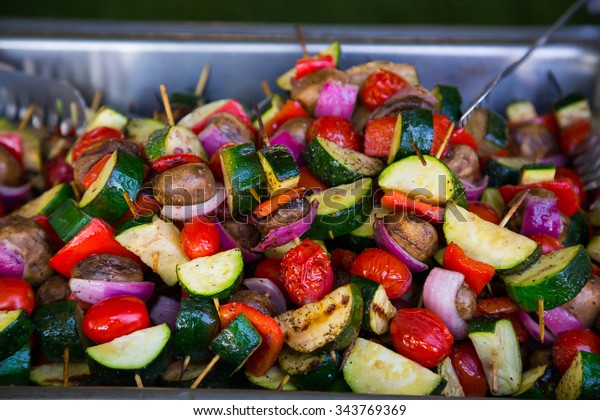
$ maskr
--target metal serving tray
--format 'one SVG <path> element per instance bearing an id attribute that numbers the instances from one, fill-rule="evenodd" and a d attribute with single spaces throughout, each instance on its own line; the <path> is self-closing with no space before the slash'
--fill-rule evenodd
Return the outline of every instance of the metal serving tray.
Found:
<path id="1" fill-rule="evenodd" d="M 260 84 L 263 79 L 275 87 L 274 79 L 293 65 L 302 54 L 293 25 L 205 24 L 179 23 L 118 23 L 0 20 L 0 60 L 43 76 L 65 79 L 74 84 L 89 101 L 97 89 L 103 91 L 105 104 L 131 114 L 149 115 L 161 106 L 157 96 L 159 84 L 164 83 L 170 92 L 194 89 L 200 71 L 204 64 L 210 63 L 212 70 L 205 92 L 209 100 L 234 97 L 247 104 L 264 97 Z M 317 26 L 305 25 L 302 29 L 310 52 L 317 52 L 336 39 L 342 44 L 341 69 L 371 60 L 388 60 L 415 64 L 422 84 L 429 89 L 440 82 L 461 87 L 465 103 L 469 103 L 503 67 L 520 56 L 544 28 L 475 27 Z M 552 70 L 565 92 L 580 90 L 590 98 L 600 96 L 597 82 L 600 71 L 600 26 L 566 27 L 554 37 L 549 45 L 540 49 L 490 95 L 488 105 L 500 110 L 513 99 L 530 99 L 543 111 L 559 95 L 548 82 L 547 73 Z M 127 398 L 276 399 L 290 397 L 268 391 L 232 390 L 128 389 L 126 394 L 119 388 L 94 387 L 72 388 L 0 387 L 0 398 L 48 398 L 52 399 Z M 297 392 L 291 398 L 357 398 L 352 394 L 336 394 Z M 600 108 L 600 101 L 595 99 L 596 109 Z"/>

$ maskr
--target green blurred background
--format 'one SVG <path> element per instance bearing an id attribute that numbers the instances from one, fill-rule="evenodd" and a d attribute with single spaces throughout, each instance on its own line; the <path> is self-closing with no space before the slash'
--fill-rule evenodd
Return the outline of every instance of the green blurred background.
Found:
<path id="1" fill-rule="evenodd" d="M 53 0 L 34 0 L 16 1 L 4 1 L 0 11 L 0 17 L 130 20 L 192 21 L 330 23 L 373 24 L 433 24 L 456 25 L 543 25 L 553 22 L 574 0 L 431 0 L 427 1 L 405 0 L 373 0 L 367 1 L 345 0 L 182 0 L 147 0 L 143 1 L 125 0 L 97 0 L 93 1 Z M 583 11 L 573 19 L 573 23 L 600 23 L 599 16 L 592 17 Z"/>

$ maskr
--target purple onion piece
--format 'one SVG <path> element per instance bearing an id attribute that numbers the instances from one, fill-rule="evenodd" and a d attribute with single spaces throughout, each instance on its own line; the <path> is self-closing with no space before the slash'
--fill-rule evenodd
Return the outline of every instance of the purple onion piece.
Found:
<path id="1" fill-rule="evenodd" d="M 330 116 L 335 116 L 350 120 L 352 116 L 355 107 L 359 89 L 357 85 L 349 84 L 343 84 L 337 80 L 332 80 L 325 83 L 322 88 L 315 107 L 315 117 Z"/>
<path id="2" fill-rule="evenodd" d="M 571 313 L 560 306 L 550 310 L 544 311 L 544 319 L 546 327 L 557 337 L 564 332 L 572 330 L 587 329 L 587 327 L 582 323 Z"/>
<path id="3" fill-rule="evenodd" d="M 11 277 L 22 278 L 23 276 L 25 263 L 19 250 L 9 242 L 5 240 L 0 241 L 0 277 Z"/>
<path id="4" fill-rule="evenodd" d="M 468 325 L 466 321 L 462 319 L 456 307 L 456 295 L 459 289 L 464 282 L 464 275 L 458 272 L 437 268 L 432 269 L 425 281 L 423 288 L 423 299 L 424 307 L 433 312 L 442 319 L 456 340 L 460 340 L 467 337 Z"/>
<path id="5" fill-rule="evenodd" d="M 156 302 L 150 310 L 149 314 L 152 321 L 157 324 L 167 323 L 171 329 L 175 330 L 175 324 L 178 311 L 179 311 L 180 303 L 174 299 L 167 297 L 163 295 L 160 295 Z"/>
<path id="6" fill-rule="evenodd" d="M 480 198 L 484 191 L 488 186 L 488 176 L 483 177 L 477 184 L 472 184 L 465 181 L 461 180 L 462 184 L 464 185 L 467 198 L 467 200 L 472 201 L 477 200 Z"/>
<path id="7" fill-rule="evenodd" d="M 249 278 L 244 280 L 243 284 L 249 289 L 257 292 L 261 294 L 267 294 L 268 298 L 280 314 L 287 310 L 287 304 L 285 296 L 276 284 L 269 279 L 265 278 Z"/>
<path id="8" fill-rule="evenodd" d="M 145 301 L 150 298 L 154 290 L 155 284 L 151 282 L 120 282 L 72 278 L 69 282 L 70 289 L 78 300 L 93 304 L 105 298 L 119 296 L 135 296 Z"/>
<path id="9" fill-rule="evenodd" d="M 558 239 L 562 226 L 562 219 L 557 206 L 557 199 L 554 197 L 538 197 L 530 194 L 526 197 L 524 206 L 522 227 L 521 228 L 521 234 L 528 237 L 538 234 L 548 234 Z"/>
<path id="10" fill-rule="evenodd" d="M 540 332 L 540 328 L 538 323 L 532 319 L 530 315 L 526 312 L 520 309 L 519 313 L 519 317 L 523 323 L 525 327 L 529 333 L 536 341 L 541 342 Z M 556 336 L 550 332 L 545 328 L 544 337 L 544 344 L 552 345 L 556 340 Z"/>
<path id="11" fill-rule="evenodd" d="M 214 125 L 210 125 L 203 130 L 198 134 L 198 138 L 200 142 L 208 154 L 209 158 L 222 146 L 233 141 L 221 131 Z"/>

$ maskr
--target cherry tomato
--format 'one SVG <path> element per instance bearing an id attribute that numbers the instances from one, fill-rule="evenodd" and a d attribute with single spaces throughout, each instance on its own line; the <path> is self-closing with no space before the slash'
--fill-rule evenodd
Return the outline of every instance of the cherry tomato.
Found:
<path id="1" fill-rule="evenodd" d="M 83 318 L 82 327 L 84 334 L 93 341 L 100 344 L 108 342 L 120 337 L 148 327 L 150 326 L 150 318 L 145 304 L 141 299 L 131 296 L 120 296 L 106 298 L 93 305 L 86 313 Z"/>
<path id="2" fill-rule="evenodd" d="M 426 367 L 433 367 L 445 359 L 450 354 L 454 340 L 452 335 L 442 320 L 435 314 L 427 309 L 419 308 L 399 309 L 397 314 L 393 319 L 390 325 L 390 336 L 394 349 L 400 354 Z"/>
<path id="3" fill-rule="evenodd" d="M 583 143 L 590 133 L 590 121 L 587 119 L 582 119 L 575 122 L 561 131 L 559 141 L 560 147 L 564 154 L 570 155 L 574 149 Z"/>
<path id="4" fill-rule="evenodd" d="M 73 180 L 73 171 L 72 166 L 67 163 L 66 162 L 64 155 L 59 155 L 44 162 L 43 167 L 43 172 L 46 183 L 48 189 L 59 183 L 67 183 Z"/>
<path id="5" fill-rule="evenodd" d="M 298 188 L 316 189 L 315 190 L 327 189 L 327 186 L 317 178 L 312 173 L 306 166 L 299 167 L 300 173 L 300 178 L 298 184 Z"/>
<path id="6" fill-rule="evenodd" d="M 517 314 L 520 310 L 519 306 L 515 303 L 508 297 L 504 296 L 505 297 L 499 297 L 483 299 L 477 302 L 477 309 L 476 316 L 496 316 L 510 314 Z"/>
<path id="7" fill-rule="evenodd" d="M 379 69 L 369 75 L 365 81 L 361 93 L 361 98 L 366 107 L 371 111 L 372 111 L 378 107 L 400 90 L 411 85 L 403 78 L 399 75 L 391 71 L 383 69 Z"/>
<path id="8" fill-rule="evenodd" d="M 497 225 L 500 223 L 500 219 L 494 208 L 488 204 L 480 201 L 473 201 L 468 203 L 467 210 L 472 213 L 489 222 L 493 223 Z"/>
<path id="9" fill-rule="evenodd" d="M 102 127 L 98 127 L 83 134 L 75 143 L 72 150 L 72 160 L 74 161 L 90 146 L 95 143 L 114 138 L 119 139 L 125 138 L 122 132 L 113 128 L 104 126 Z"/>
<path id="10" fill-rule="evenodd" d="M 357 254 L 349 250 L 344 249 L 340 248 L 336 248 L 331 252 L 331 256 L 332 266 L 337 269 L 341 269 L 350 273 L 354 264 Z"/>
<path id="11" fill-rule="evenodd" d="M 584 186 L 580 176 L 576 171 L 570 168 L 562 167 L 558 167 L 556 171 L 555 179 L 569 178 L 572 182 L 575 192 L 579 198 L 579 203 L 582 208 L 585 206 L 587 199 L 587 195 L 584 190 Z"/>
<path id="12" fill-rule="evenodd" d="M 569 367 L 579 351 L 585 351 L 597 354 L 600 354 L 600 338 L 590 330 L 571 330 L 565 332 L 558 337 L 553 347 L 553 361 L 558 371 L 563 375 Z"/>
<path id="13" fill-rule="evenodd" d="M 454 370 L 457 375 L 466 397 L 485 397 L 487 394 L 488 386 L 483 367 L 474 347 L 470 340 L 462 340 L 454 344 L 450 357 Z"/>
<path id="14" fill-rule="evenodd" d="M 360 135 L 356 130 L 351 122 L 341 117 L 335 116 L 324 116 L 315 119 L 308 128 L 307 133 L 307 140 L 310 141 L 315 137 L 320 137 L 331 141 L 343 147 L 360 152 L 362 147 Z"/>
<path id="15" fill-rule="evenodd" d="M 364 277 L 382 284 L 389 298 L 394 299 L 401 297 L 408 291 L 412 282 L 412 276 L 406 265 L 399 259 L 387 252 L 379 249 L 369 248 L 360 253 L 356 259 L 352 268 L 352 274 Z"/>
<path id="16" fill-rule="evenodd" d="M 331 263 L 326 253 L 320 245 L 306 238 L 302 243 L 286 253 L 282 261 L 282 276 L 285 288 L 294 303 L 300 306 L 319 300 L 332 290 L 333 286 L 333 272 Z"/>
<path id="17" fill-rule="evenodd" d="M 16 310 L 20 309 L 24 310 L 27 314 L 31 314 L 35 306 L 35 295 L 31 286 L 25 281 L 19 278 L 0 278 L 0 310 L 5 311 Z"/>
<path id="18" fill-rule="evenodd" d="M 544 255 L 558 250 L 564 248 L 561 242 L 556 238 L 550 235 L 546 234 L 536 234 L 530 238 L 539 244 L 542 250 L 542 254 Z"/>
<path id="19" fill-rule="evenodd" d="M 282 259 L 276 258 L 265 258 L 258 263 L 255 269 L 254 273 L 254 277 L 261 278 L 266 278 L 274 282 L 280 289 L 286 293 L 284 283 L 281 275 Z"/>
<path id="20" fill-rule="evenodd" d="M 189 259 L 193 259 L 213 255 L 219 251 L 220 244 L 219 233 L 217 227 L 211 220 L 204 216 L 200 216 L 193 219 L 185 224 L 181 233 L 181 241 L 183 249 Z"/>

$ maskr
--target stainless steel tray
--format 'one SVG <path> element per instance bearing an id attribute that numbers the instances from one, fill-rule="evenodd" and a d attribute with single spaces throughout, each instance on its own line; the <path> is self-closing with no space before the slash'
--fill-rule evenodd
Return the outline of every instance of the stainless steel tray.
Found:
<path id="1" fill-rule="evenodd" d="M 97 89 L 103 90 L 106 105 L 137 114 L 149 114 L 160 106 L 157 96 L 159 84 L 164 83 L 170 91 L 193 90 L 202 66 L 210 62 L 212 69 L 206 91 L 208 100 L 234 96 L 246 104 L 262 99 L 261 80 L 269 81 L 274 89 L 274 79 L 292 66 L 302 53 L 292 25 L 110 23 L 0 20 L 0 60 L 42 75 L 70 80 L 89 101 Z M 416 64 L 422 84 L 429 89 L 440 82 L 461 87 L 465 103 L 469 102 L 498 71 L 521 54 L 543 29 L 539 28 L 344 26 L 307 26 L 302 27 L 310 52 L 317 52 L 334 39 L 342 43 L 341 68 L 371 60 L 390 60 Z M 500 110 L 511 100 L 522 98 L 532 99 L 543 111 L 557 95 L 548 82 L 547 73 L 552 70 L 565 92 L 580 90 L 591 98 L 600 94 L 597 81 L 600 70 L 600 26 L 568 27 L 558 33 L 549 45 L 537 50 L 528 61 L 498 87 L 489 98 L 489 105 Z M 357 395 L 298 392 L 293 395 L 263 391 L 237 390 L 128 389 L 99 387 L 70 388 L 0 387 L 0 398 L 9 399 L 145 399 L 275 399 L 284 398 L 313 399 L 355 399 Z M 372 399 L 384 396 L 368 396 Z"/>

